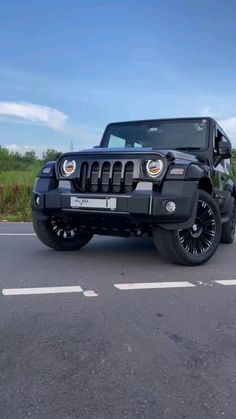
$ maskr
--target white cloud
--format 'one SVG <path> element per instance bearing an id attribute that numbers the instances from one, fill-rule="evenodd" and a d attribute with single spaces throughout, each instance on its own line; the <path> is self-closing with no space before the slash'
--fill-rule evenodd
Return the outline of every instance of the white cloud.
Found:
<path id="1" fill-rule="evenodd" d="M 15 118 L 19 118 L 19 120 L 29 121 L 35 123 L 42 125 L 47 126 L 57 131 L 63 131 L 66 125 L 68 120 L 68 116 L 61 112 L 56 109 L 47 106 L 43 106 L 35 104 L 24 102 L 0 102 L 0 115 L 7 117 L 12 117 L 14 122 L 16 122 Z"/>
<path id="2" fill-rule="evenodd" d="M 46 126 L 54 130 L 62 133 L 70 138 L 73 138 L 77 144 L 78 149 L 91 147 L 98 144 L 100 141 L 101 135 L 101 131 L 78 124 L 71 123 L 68 116 L 56 109 L 50 107 L 24 102 L 0 102 L 0 123 L 20 124 Z M 16 144 L 9 144 L 8 148 L 13 146 L 14 151 L 24 152 L 24 145 L 23 147 L 17 144 L 17 138 L 16 140 Z M 37 151 L 37 146 L 30 146 L 30 149 L 33 149 Z"/>

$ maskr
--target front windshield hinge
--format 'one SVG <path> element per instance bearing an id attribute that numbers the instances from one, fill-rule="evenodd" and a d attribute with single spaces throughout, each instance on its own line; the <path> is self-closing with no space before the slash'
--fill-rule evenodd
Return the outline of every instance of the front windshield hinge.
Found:
<path id="1" fill-rule="evenodd" d="M 175 159 L 175 158 L 174 154 L 170 151 L 169 151 L 166 156 L 169 161 L 174 161 Z"/>

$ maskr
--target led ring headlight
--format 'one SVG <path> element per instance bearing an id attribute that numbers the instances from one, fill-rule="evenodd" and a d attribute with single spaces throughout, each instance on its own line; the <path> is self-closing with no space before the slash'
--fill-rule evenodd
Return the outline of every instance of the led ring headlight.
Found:
<path id="1" fill-rule="evenodd" d="M 164 167 L 164 163 L 163 160 L 159 159 L 157 160 L 151 160 L 147 161 L 146 165 L 146 169 L 147 173 L 150 177 L 155 178 L 159 176 L 163 171 Z"/>
<path id="2" fill-rule="evenodd" d="M 63 162 L 62 169 L 63 175 L 68 176 L 69 176 L 74 173 L 74 172 L 76 168 L 76 164 L 75 160 L 66 160 Z"/>

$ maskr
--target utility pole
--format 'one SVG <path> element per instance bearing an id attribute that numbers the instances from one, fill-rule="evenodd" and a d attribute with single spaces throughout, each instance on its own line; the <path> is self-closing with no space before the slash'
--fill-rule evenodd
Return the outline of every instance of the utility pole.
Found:
<path id="1" fill-rule="evenodd" d="M 73 152 L 74 150 L 74 145 L 72 140 L 71 139 L 70 146 L 70 151 Z"/>

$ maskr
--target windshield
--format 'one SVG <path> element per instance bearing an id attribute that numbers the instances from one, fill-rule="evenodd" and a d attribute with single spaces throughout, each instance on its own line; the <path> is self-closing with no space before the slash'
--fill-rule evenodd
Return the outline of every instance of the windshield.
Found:
<path id="1" fill-rule="evenodd" d="M 209 122 L 205 119 L 199 119 L 197 120 L 161 120 L 142 122 L 119 123 L 109 125 L 105 132 L 101 145 L 102 147 L 115 148 L 121 148 L 146 147 L 154 149 L 201 149 L 207 147 L 208 130 Z"/>

